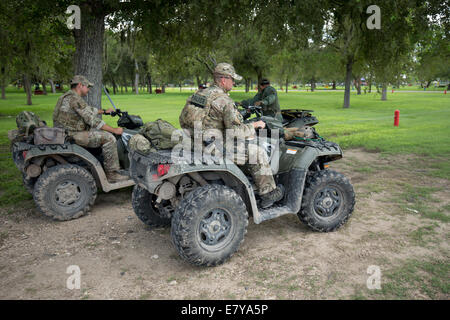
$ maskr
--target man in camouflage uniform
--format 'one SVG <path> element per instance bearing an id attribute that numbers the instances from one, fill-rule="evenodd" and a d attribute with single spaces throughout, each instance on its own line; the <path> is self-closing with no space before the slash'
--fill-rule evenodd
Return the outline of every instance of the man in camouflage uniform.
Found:
<path id="1" fill-rule="evenodd" d="M 90 88 L 94 85 L 83 76 L 75 75 L 71 82 L 71 89 L 58 99 L 53 115 L 53 119 L 54 127 L 60 127 L 65 129 L 68 136 L 73 138 L 76 144 L 84 147 L 93 148 L 101 147 L 104 159 L 104 167 L 107 179 L 111 183 L 128 180 L 129 176 L 120 173 L 120 167 L 117 149 L 116 140 L 113 134 L 120 135 L 124 132 L 122 128 L 112 128 L 97 116 L 98 114 L 109 113 L 114 109 L 103 110 L 99 110 L 88 105 L 82 98 L 88 94 Z"/>
<path id="2" fill-rule="evenodd" d="M 282 117 L 278 100 L 277 93 L 276 89 L 270 86 L 270 81 L 267 79 L 262 79 L 258 86 L 258 92 L 253 98 L 246 100 L 241 101 L 239 104 L 245 107 L 252 106 L 250 105 L 258 106 L 262 106 L 262 115 L 267 116 L 273 117 L 277 119 L 282 122 Z"/>
<path id="3" fill-rule="evenodd" d="M 194 122 L 200 121 L 202 125 L 202 130 L 215 129 L 219 130 L 223 135 L 227 129 L 233 129 L 236 137 L 244 139 L 256 137 L 255 128 L 265 128 L 265 123 L 261 121 L 245 124 L 242 117 L 228 93 L 233 87 L 234 79 L 239 80 L 243 78 L 236 74 L 232 65 L 225 63 L 219 63 L 214 70 L 214 85 L 208 88 L 204 89 L 198 91 L 188 99 L 179 119 L 181 128 L 188 130 L 192 135 L 194 127 Z M 267 157 L 263 150 L 254 144 L 250 144 L 250 148 L 245 148 L 245 159 L 246 163 L 244 166 L 250 173 L 254 181 L 261 199 L 260 207 L 265 208 L 270 206 L 275 202 L 281 200 L 283 196 L 283 192 L 280 188 L 276 186 Z M 257 163 L 253 164 L 247 163 L 249 159 L 249 149 L 251 154 L 258 153 Z M 234 156 L 232 161 L 236 162 Z"/>

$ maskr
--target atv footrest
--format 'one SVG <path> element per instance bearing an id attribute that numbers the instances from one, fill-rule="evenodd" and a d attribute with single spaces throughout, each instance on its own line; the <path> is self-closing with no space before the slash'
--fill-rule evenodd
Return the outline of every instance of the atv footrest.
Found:
<path id="1" fill-rule="evenodd" d="M 274 206 L 276 207 L 272 207 L 265 209 L 260 210 L 259 213 L 260 217 L 256 223 L 258 224 L 264 221 L 279 217 L 280 216 L 288 214 L 295 214 L 289 206 Z"/>

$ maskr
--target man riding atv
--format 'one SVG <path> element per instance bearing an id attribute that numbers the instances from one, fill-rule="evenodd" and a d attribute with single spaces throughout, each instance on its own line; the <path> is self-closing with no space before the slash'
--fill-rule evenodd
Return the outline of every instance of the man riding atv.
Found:
<path id="1" fill-rule="evenodd" d="M 68 136 L 72 138 L 75 143 L 83 147 L 94 148 L 102 147 L 104 162 L 104 167 L 107 180 L 111 183 L 128 180 L 129 176 L 121 173 L 116 143 L 116 139 L 113 134 L 120 135 L 123 133 L 123 128 L 112 128 L 97 116 L 100 114 L 108 114 L 112 112 L 112 108 L 107 110 L 97 109 L 88 105 L 82 98 L 86 96 L 93 84 L 87 80 L 84 76 L 79 75 L 75 75 L 71 82 L 71 89 L 59 98 L 54 110 L 53 117 L 54 127 L 64 128 Z"/>
<path id="2" fill-rule="evenodd" d="M 263 116 L 269 116 L 275 118 L 281 122 L 282 122 L 283 118 L 282 117 L 279 103 L 276 89 L 270 85 L 270 80 L 263 78 L 258 85 L 258 92 L 253 98 L 241 101 L 242 102 L 236 102 L 236 105 L 240 105 L 247 109 L 250 106 L 261 106 Z"/>
<path id="3" fill-rule="evenodd" d="M 201 122 L 202 130 L 217 129 L 224 135 L 226 129 L 232 129 L 237 137 L 243 139 L 253 139 L 256 135 L 255 129 L 264 128 L 266 124 L 262 121 L 258 121 L 245 124 L 243 118 L 237 109 L 233 101 L 227 93 L 232 89 L 234 81 L 242 79 L 235 71 L 232 65 L 225 63 L 219 63 L 214 70 L 214 85 L 208 88 L 198 91 L 187 100 L 186 104 L 181 113 L 179 119 L 181 128 L 189 130 L 191 134 L 194 129 L 194 122 L 198 121 Z M 260 207 L 263 208 L 269 207 L 283 198 L 283 189 L 276 186 L 266 153 L 253 143 L 250 147 L 245 148 L 245 163 L 242 167 L 248 171 L 252 177 L 256 186 L 261 200 Z M 251 152 L 258 153 L 257 163 L 249 164 L 249 156 Z M 211 147 L 206 142 L 203 147 Z M 231 160 L 236 163 L 236 159 L 234 156 Z"/>

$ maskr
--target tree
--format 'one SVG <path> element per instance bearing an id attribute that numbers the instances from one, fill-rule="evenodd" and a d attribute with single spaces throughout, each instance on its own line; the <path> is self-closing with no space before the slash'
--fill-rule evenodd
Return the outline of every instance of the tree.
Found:
<path id="1" fill-rule="evenodd" d="M 277 52 L 272 58 L 272 73 L 277 81 L 281 85 L 285 84 L 285 92 L 288 93 L 288 87 L 290 82 L 297 78 L 300 70 L 300 56 L 299 52 L 294 49 L 292 42 L 288 41 L 282 49 Z"/>
<path id="2" fill-rule="evenodd" d="M 57 18 L 41 14 L 42 7 L 39 3 L 31 2 L 26 5 L 21 2 L 7 1 L 1 3 L 0 12 L 0 21 L 3 34 L 7 33 L 9 38 L 6 48 L 12 49 L 14 54 L 10 56 L 8 63 L 12 63 L 16 71 L 22 79 L 27 96 L 27 104 L 32 105 L 31 86 L 31 80 L 37 80 L 46 81 L 50 75 L 54 74 L 59 60 L 71 53 L 71 44 L 67 37 L 67 28 L 61 28 L 62 24 Z M 17 12 L 22 12 L 18 16 Z"/>

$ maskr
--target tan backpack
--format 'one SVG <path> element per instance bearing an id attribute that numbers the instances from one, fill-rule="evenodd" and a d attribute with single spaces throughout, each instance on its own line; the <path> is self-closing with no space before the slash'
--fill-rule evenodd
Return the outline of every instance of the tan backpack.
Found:
<path id="1" fill-rule="evenodd" d="M 64 144 L 65 140 L 65 135 L 66 137 L 65 130 L 62 128 L 55 128 L 43 127 L 39 127 L 34 130 L 34 144 L 36 145 L 49 144 Z"/>

